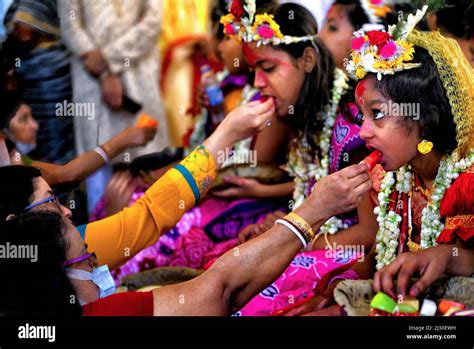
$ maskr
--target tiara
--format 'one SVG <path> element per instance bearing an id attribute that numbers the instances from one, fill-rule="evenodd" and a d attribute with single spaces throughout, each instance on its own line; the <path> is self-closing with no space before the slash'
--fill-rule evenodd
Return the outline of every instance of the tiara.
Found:
<path id="1" fill-rule="evenodd" d="M 363 79 L 369 73 L 377 73 L 377 79 L 381 80 L 382 76 L 400 71 L 419 67 L 420 63 L 409 63 L 413 60 L 414 48 L 413 44 L 406 39 L 426 13 L 428 7 L 426 4 L 421 10 L 417 10 L 415 15 L 409 14 L 405 21 L 400 14 L 398 24 L 389 26 L 388 31 L 380 30 L 365 31 L 364 29 L 354 32 L 349 59 L 345 59 L 345 68 L 348 74 L 354 79 Z"/>
<path id="2" fill-rule="evenodd" d="M 274 16 L 266 13 L 256 15 L 256 0 L 233 0 L 230 5 L 228 14 L 221 17 L 220 23 L 224 25 L 224 33 L 229 36 L 237 38 L 240 41 L 246 43 L 256 42 L 257 46 L 269 44 L 275 45 L 286 44 L 291 44 L 314 40 L 317 35 L 312 35 L 297 37 L 285 35 L 281 32 L 280 27 L 274 20 Z"/>

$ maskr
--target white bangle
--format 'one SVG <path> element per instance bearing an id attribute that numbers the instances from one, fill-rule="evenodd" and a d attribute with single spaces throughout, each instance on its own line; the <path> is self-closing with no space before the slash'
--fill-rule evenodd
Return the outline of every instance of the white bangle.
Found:
<path id="1" fill-rule="evenodd" d="M 279 224 L 283 225 L 292 231 L 299 239 L 303 245 L 304 248 L 307 248 L 308 244 L 302 235 L 293 225 L 289 223 L 285 220 L 281 219 L 277 219 L 275 222 L 275 224 Z"/>
<path id="2" fill-rule="evenodd" d="M 94 151 L 102 157 L 106 164 L 107 163 L 111 160 L 110 159 L 109 157 L 102 147 L 99 146 L 95 148 Z"/>

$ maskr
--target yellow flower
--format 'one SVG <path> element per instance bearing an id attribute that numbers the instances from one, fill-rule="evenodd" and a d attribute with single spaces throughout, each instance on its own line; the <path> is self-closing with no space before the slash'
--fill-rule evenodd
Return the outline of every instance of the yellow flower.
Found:
<path id="1" fill-rule="evenodd" d="M 221 17 L 220 22 L 220 23 L 224 25 L 224 26 L 235 21 L 235 18 L 233 14 L 230 13 L 226 15 Z"/>
<path id="2" fill-rule="evenodd" d="M 280 30 L 280 26 L 273 20 L 274 16 L 266 13 L 258 15 L 255 16 L 255 18 L 254 23 L 252 27 L 252 33 L 256 33 L 259 27 L 263 24 L 268 24 L 270 28 L 273 32 L 275 36 L 281 39 L 284 37 Z"/>
<path id="3" fill-rule="evenodd" d="M 366 75 L 367 73 L 363 67 L 358 67 L 355 74 L 358 79 L 363 79 Z"/>
<path id="4" fill-rule="evenodd" d="M 355 55 L 353 55 L 353 61 L 355 66 L 359 65 L 362 59 L 361 55 L 357 54 Z"/>

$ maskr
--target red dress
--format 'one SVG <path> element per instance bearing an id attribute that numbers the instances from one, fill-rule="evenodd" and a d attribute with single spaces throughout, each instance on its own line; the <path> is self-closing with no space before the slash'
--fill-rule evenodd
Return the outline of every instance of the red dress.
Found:
<path id="1" fill-rule="evenodd" d="M 440 205 L 440 213 L 441 219 L 445 226 L 443 230 L 436 240 L 438 244 L 449 243 L 454 243 L 458 240 L 468 245 L 474 245 L 474 166 L 465 172 L 461 173 L 445 193 Z M 403 218 L 400 224 L 400 237 L 398 250 L 398 254 L 409 251 L 407 244 L 408 242 L 408 213 L 406 208 L 408 207 L 408 194 L 393 191 L 390 197 L 389 210 L 393 210 Z M 416 189 L 412 191 L 412 214 L 413 220 L 412 241 L 419 244 L 422 221 L 421 220 L 423 210 L 426 206 L 428 199 L 423 192 Z M 371 174 L 373 182 L 373 189 L 370 194 L 371 201 L 375 208 L 378 204 L 377 194 L 380 190 L 380 183 L 383 177 L 383 169 L 378 165 Z M 415 175 L 415 183 L 420 182 Z"/>

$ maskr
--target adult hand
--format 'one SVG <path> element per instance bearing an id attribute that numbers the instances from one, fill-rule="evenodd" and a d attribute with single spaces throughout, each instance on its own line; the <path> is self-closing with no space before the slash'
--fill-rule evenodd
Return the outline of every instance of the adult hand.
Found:
<path id="1" fill-rule="evenodd" d="M 382 291 L 395 298 L 400 295 L 405 296 L 407 292 L 410 280 L 416 274 L 421 276 L 409 289 L 409 295 L 415 297 L 422 292 L 431 284 L 443 275 L 447 269 L 454 251 L 450 245 L 439 245 L 416 252 L 411 252 L 403 253 L 397 256 L 394 261 L 376 273 L 374 277 L 374 290 L 378 292 Z M 395 294 L 394 280 L 397 279 L 397 289 Z"/>
<path id="2" fill-rule="evenodd" d="M 109 73 L 102 81 L 102 97 L 105 103 L 113 109 L 117 109 L 121 107 L 122 103 L 123 93 L 123 88 L 121 80 L 115 75 Z"/>
<path id="3" fill-rule="evenodd" d="M 86 53 L 83 57 L 83 63 L 87 71 L 93 76 L 97 78 L 107 70 L 107 63 L 102 54 L 99 50 L 94 50 Z"/>
<path id="4" fill-rule="evenodd" d="M 212 155 L 216 159 L 220 158 L 219 153 L 224 152 L 235 144 L 235 142 L 248 138 L 263 130 L 265 127 L 272 126 L 268 124 L 275 111 L 275 106 L 272 99 L 268 99 L 267 101 L 262 103 L 259 101 L 251 102 L 240 106 L 228 114 L 213 133 L 202 143 L 205 147 Z M 223 164 L 217 163 L 218 168 Z"/>
<path id="5" fill-rule="evenodd" d="M 315 216 L 325 217 L 327 220 L 333 216 L 351 211 L 358 206 L 364 194 L 371 189 L 372 185 L 368 172 L 369 167 L 365 162 L 347 167 L 342 170 L 322 178 L 316 183 L 311 194 L 295 212 L 303 218 L 312 226 L 319 222 L 314 221 Z M 313 214 L 317 211 L 318 215 Z"/>
<path id="6" fill-rule="evenodd" d="M 226 116 L 219 126 L 216 131 L 225 136 L 234 143 L 252 136 L 261 131 L 267 126 L 267 123 L 275 112 L 275 106 L 273 99 L 269 99 L 265 102 L 255 101 L 244 104 L 235 109 Z"/>

